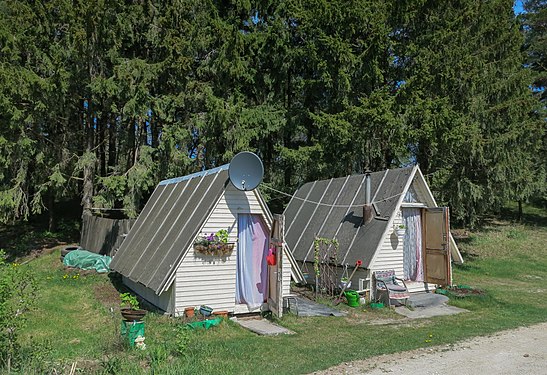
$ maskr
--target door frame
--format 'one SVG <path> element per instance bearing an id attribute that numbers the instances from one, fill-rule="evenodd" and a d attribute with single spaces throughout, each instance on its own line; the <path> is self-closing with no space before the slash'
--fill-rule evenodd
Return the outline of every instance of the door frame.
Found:
<path id="1" fill-rule="evenodd" d="M 284 240 L 284 215 L 273 214 L 272 227 L 270 233 L 270 248 L 275 249 L 276 265 L 268 265 L 268 279 L 269 283 L 268 288 L 268 298 L 267 300 L 269 309 L 276 317 L 282 317 L 283 313 L 283 262 Z M 271 285 L 272 281 L 275 285 Z"/>

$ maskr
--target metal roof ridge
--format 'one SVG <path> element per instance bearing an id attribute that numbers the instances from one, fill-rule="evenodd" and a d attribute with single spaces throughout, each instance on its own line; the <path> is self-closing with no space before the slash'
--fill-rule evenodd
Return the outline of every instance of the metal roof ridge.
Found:
<path id="1" fill-rule="evenodd" d="M 204 177 L 211 174 L 217 173 L 221 171 L 228 170 L 230 164 L 228 163 L 215 168 L 193 173 L 188 175 L 169 179 L 161 181 L 158 185 L 165 185 L 177 183 L 188 180 L 198 177 Z"/>

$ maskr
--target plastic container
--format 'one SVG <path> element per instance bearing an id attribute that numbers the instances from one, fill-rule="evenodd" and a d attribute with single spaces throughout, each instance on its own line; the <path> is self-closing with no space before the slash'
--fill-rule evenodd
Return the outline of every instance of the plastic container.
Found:
<path id="1" fill-rule="evenodd" d="M 199 328 L 203 328 L 208 329 L 221 323 L 223 319 L 221 318 L 215 318 L 217 319 L 212 319 L 201 321 L 189 323 L 186 324 L 187 327 L 194 329 Z"/>
<path id="2" fill-rule="evenodd" d="M 360 297 L 358 293 L 356 291 L 352 290 L 347 290 L 349 291 L 345 291 L 345 296 L 347 300 L 348 305 L 351 307 L 358 307 L 360 303 L 359 299 Z"/>
<path id="3" fill-rule="evenodd" d="M 213 310 L 211 307 L 205 305 L 201 305 L 199 309 L 200 314 L 204 316 L 205 317 L 207 317 L 211 315 Z"/>
<path id="4" fill-rule="evenodd" d="M 131 347 L 135 347 L 135 341 L 139 336 L 144 338 L 145 332 L 145 323 L 141 321 L 130 321 L 122 320 L 121 329 L 121 334 L 124 339 L 129 345 Z"/>

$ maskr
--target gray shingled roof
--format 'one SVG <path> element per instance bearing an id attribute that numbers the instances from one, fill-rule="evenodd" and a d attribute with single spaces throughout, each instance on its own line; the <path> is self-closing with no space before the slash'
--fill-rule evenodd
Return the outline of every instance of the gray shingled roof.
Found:
<path id="1" fill-rule="evenodd" d="M 412 173 L 413 168 L 403 168 L 371 173 L 371 195 L 376 211 L 376 217 L 368 224 L 362 225 L 365 196 L 365 175 L 355 175 L 339 178 L 311 182 L 304 185 L 296 192 L 285 210 L 285 238 L 288 246 L 296 259 L 300 261 L 313 261 L 313 243 L 316 236 L 330 239 L 334 238 L 339 241 L 338 264 L 354 264 L 359 259 L 363 261 L 362 267 L 368 268 L 370 263 L 387 227 L 390 218 L 394 212 L 398 202 Z"/>
<path id="2" fill-rule="evenodd" d="M 142 284 L 159 294 L 167 287 L 167 283 L 178 264 L 203 225 L 206 219 L 225 189 L 229 181 L 228 176 L 228 164 L 217 168 L 183 177 L 163 181 L 158 185 L 111 262 L 111 268 L 131 280 Z"/>

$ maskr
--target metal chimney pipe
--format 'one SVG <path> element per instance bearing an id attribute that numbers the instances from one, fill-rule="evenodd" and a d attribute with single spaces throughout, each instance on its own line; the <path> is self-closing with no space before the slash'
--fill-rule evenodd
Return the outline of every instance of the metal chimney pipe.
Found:
<path id="1" fill-rule="evenodd" d="M 371 204 L 371 179 L 370 174 L 371 176 L 371 171 L 367 170 L 365 173 L 365 204 L 367 205 Z"/>
<path id="2" fill-rule="evenodd" d="M 372 171 L 368 170 L 365 173 L 365 204 L 363 208 L 363 223 L 366 224 L 371 222 L 373 218 L 373 209 L 371 199 L 371 172 Z"/>

